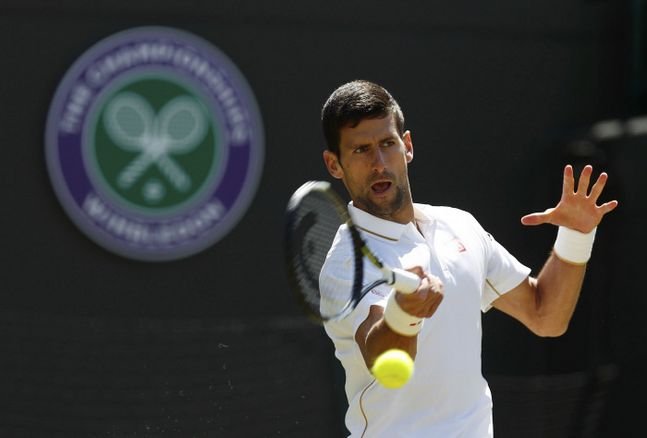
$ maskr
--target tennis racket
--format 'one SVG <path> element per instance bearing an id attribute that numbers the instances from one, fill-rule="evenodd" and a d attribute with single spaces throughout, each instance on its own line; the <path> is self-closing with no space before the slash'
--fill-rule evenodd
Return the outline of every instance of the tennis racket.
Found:
<path id="1" fill-rule="evenodd" d="M 371 251 L 350 218 L 346 206 L 327 181 L 309 181 L 298 188 L 290 198 L 286 213 L 285 250 L 288 279 L 300 302 L 304 307 L 307 314 L 318 322 L 341 319 L 349 314 L 369 291 L 382 284 L 386 284 L 403 293 L 413 293 L 420 285 L 420 278 L 415 274 L 399 268 L 392 268 L 384 264 L 376 254 Z M 326 299 L 323 307 L 319 284 L 320 272 L 338 229 L 341 225 L 346 225 L 339 231 L 349 233 L 352 243 L 352 259 L 353 281 L 349 290 L 335 291 L 334 300 Z M 364 285 L 364 259 L 368 261 L 380 270 L 382 277 L 368 284 Z"/>

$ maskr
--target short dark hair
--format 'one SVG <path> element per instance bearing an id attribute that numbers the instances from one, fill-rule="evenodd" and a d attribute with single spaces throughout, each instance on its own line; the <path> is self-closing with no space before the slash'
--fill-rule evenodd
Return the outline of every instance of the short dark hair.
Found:
<path id="1" fill-rule="evenodd" d="M 398 103 L 386 89 L 372 82 L 364 80 L 355 80 L 340 86 L 332 93 L 323 106 L 321 115 L 323 132 L 328 150 L 339 156 L 340 130 L 345 127 L 355 127 L 364 119 L 382 118 L 390 115 L 394 116 L 399 136 L 404 134 L 404 116 Z"/>

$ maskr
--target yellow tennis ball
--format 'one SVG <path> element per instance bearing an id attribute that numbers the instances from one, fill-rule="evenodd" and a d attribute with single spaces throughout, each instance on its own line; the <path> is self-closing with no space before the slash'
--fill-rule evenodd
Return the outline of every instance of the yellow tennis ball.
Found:
<path id="1" fill-rule="evenodd" d="M 408 382 L 412 375 L 414 370 L 414 362 L 408 353 L 400 349 L 391 349 L 382 353 L 376 360 L 371 369 L 371 371 L 380 384 L 387 388 L 394 389 L 399 388 Z"/>

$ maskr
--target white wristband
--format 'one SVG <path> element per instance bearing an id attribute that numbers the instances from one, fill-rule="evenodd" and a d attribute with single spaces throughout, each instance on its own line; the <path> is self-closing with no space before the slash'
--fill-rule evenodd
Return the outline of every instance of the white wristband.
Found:
<path id="1" fill-rule="evenodd" d="M 395 332 L 401 335 L 408 336 L 415 336 L 421 331 L 424 320 L 418 317 L 406 313 L 399 305 L 396 300 L 396 293 L 393 289 L 390 294 L 385 308 L 383 317 L 387 325 Z"/>
<path id="2" fill-rule="evenodd" d="M 561 226 L 560 225 L 554 247 L 554 251 L 557 256 L 564 261 L 575 264 L 586 264 L 590 258 L 597 228 L 588 233 L 584 233 Z"/>

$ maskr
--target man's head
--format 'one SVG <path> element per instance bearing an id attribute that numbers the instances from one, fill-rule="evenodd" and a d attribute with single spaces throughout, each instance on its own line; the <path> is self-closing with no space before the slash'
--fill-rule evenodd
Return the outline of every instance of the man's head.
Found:
<path id="1" fill-rule="evenodd" d="M 413 208 L 409 185 L 407 166 L 413 157 L 413 148 L 410 131 L 403 132 L 403 116 L 398 104 L 384 88 L 366 81 L 355 81 L 343 85 L 333 92 L 322 109 L 322 120 L 328 148 L 323 154 L 324 161 L 329 172 L 333 177 L 342 180 L 351 197 L 355 206 L 375 216 L 388 220 L 404 223 L 413 220 Z"/>
<path id="2" fill-rule="evenodd" d="M 399 105 L 387 90 L 377 84 L 363 80 L 355 80 L 338 87 L 330 96 L 323 106 L 321 116 L 324 135 L 328 150 L 339 156 L 339 148 L 340 130 L 344 127 L 355 127 L 361 121 L 365 119 L 383 118 L 389 115 L 393 115 L 398 133 L 402 136 L 404 132 L 404 117 Z"/>

